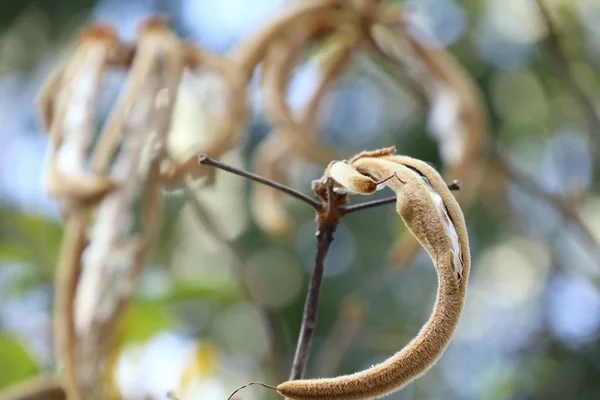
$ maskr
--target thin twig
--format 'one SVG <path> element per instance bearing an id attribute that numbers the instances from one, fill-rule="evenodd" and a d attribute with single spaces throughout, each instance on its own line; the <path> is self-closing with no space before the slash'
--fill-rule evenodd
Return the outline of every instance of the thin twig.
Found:
<path id="1" fill-rule="evenodd" d="M 346 215 L 354 212 L 377 207 L 384 205 L 392 204 L 396 203 L 397 199 L 395 196 L 392 197 L 364 202 L 357 204 L 353 205 L 345 206 L 341 208 L 342 215 Z"/>
<path id="2" fill-rule="evenodd" d="M 595 140 L 597 145 L 600 146 L 600 118 L 592 101 L 577 81 L 576 77 L 565 51 L 560 41 L 558 31 L 546 6 L 543 0 L 536 0 L 537 5 L 543 18 L 548 30 L 547 46 L 549 50 L 553 55 L 556 61 L 555 63 L 559 75 L 563 77 L 566 81 L 581 107 L 585 116 L 591 137 Z"/>
<path id="3" fill-rule="evenodd" d="M 266 318 L 268 330 L 272 345 L 271 354 L 271 365 L 275 374 L 278 376 L 282 365 L 281 360 L 278 359 L 277 354 L 282 354 L 281 349 L 283 345 L 278 335 L 277 324 L 272 313 L 271 313 L 255 301 L 245 279 L 244 274 L 247 269 L 247 264 L 244 257 L 241 252 L 233 241 L 227 238 L 225 234 L 219 225 L 215 223 L 205 206 L 195 193 L 189 181 L 186 177 L 182 184 L 185 197 L 199 223 L 205 227 L 222 246 L 226 248 L 233 257 L 234 262 L 237 266 L 234 271 L 238 284 L 242 291 L 244 296 L 254 304 Z"/>
<path id="4" fill-rule="evenodd" d="M 256 182 L 258 182 L 283 192 L 309 205 L 317 211 L 321 209 L 321 205 L 320 202 L 292 188 L 244 170 L 239 169 L 212 159 L 202 153 L 198 158 L 199 164 L 209 165 Z"/>
<path id="5" fill-rule="evenodd" d="M 367 209 L 373 208 L 384 205 L 393 204 L 397 201 L 397 196 L 392 196 L 392 197 L 370 201 L 365 202 L 353 205 L 345 206 L 340 207 L 340 211 L 342 215 L 346 215 L 357 211 L 361 211 Z M 461 189 L 462 184 L 459 180 L 455 180 L 448 185 L 448 189 L 452 191 L 457 191 Z"/>
<path id="6" fill-rule="evenodd" d="M 304 309 L 302 322 L 298 339 L 297 345 L 289 380 L 301 379 L 304 374 L 313 337 L 317 322 L 318 306 L 323 278 L 326 258 L 341 216 L 335 200 L 335 194 L 333 190 L 333 182 L 329 180 L 325 183 L 327 189 L 326 206 L 324 210 L 317 218 L 318 224 L 316 233 L 317 241 L 317 248 L 315 258 Z"/>
<path id="7" fill-rule="evenodd" d="M 234 400 L 235 398 L 234 396 L 240 391 L 250 386 L 257 385 L 273 390 L 277 390 L 277 387 L 260 382 L 251 382 L 238 388 L 226 399 L 229 400 Z"/>

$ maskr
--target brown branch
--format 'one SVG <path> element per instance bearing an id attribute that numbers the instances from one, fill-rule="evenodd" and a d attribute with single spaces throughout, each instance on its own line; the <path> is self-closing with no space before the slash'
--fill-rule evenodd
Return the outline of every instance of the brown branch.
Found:
<path id="1" fill-rule="evenodd" d="M 200 164 L 209 165 L 248 179 L 257 182 L 265 184 L 301 200 L 310 205 L 316 210 L 317 232 L 317 248 L 302 320 L 296 351 L 290 376 L 292 380 L 302 378 L 306 365 L 316 324 L 321 287 L 323 279 L 326 258 L 336 230 L 342 215 L 341 208 L 347 201 L 347 195 L 335 193 L 333 188 L 334 183 L 331 179 L 321 180 L 313 182 L 313 190 L 322 198 L 320 202 L 290 188 L 246 171 L 228 165 L 211 159 L 205 155 L 200 155 L 198 159 Z"/>
<path id="2" fill-rule="evenodd" d="M 393 197 L 364 202 L 357 204 L 343 207 L 341 211 L 343 215 L 346 215 L 354 212 L 363 210 L 396 203 L 397 199 L 394 195 Z"/>
<path id="3" fill-rule="evenodd" d="M 248 179 L 271 187 L 287 194 L 309 205 L 314 209 L 318 211 L 322 207 L 320 202 L 292 188 L 273 181 L 247 171 L 242 170 L 212 159 L 202 153 L 198 158 L 198 163 L 211 166 Z"/>
<path id="4" fill-rule="evenodd" d="M 564 78 L 580 105 L 583 111 L 591 137 L 595 140 L 597 145 L 600 146 L 600 118 L 592 101 L 577 81 L 576 77 L 568 58 L 559 38 L 559 34 L 544 0 L 535 0 L 548 30 L 547 47 L 555 59 L 555 64 L 558 74 Z"/>
<path id="5" fill-rule="evenodd" d="M 341 206 L 340 211 L 344 216 L 348 214 L 367 209 L 373 208 L 384 205 L 393 204 L 397 201 L 397 197 L 393 196 L 392 197 L 370 201 L 348 206 Z M 456 191 L 460 190 L 462 184 L 459 180 L 455 180 L 447 185 L 449 190 Z"/>
<path id="6" fill-rule="evenodd" d="M 334 235 L 340 220 L 341 215 L 339 211 L 340 201 L 345 201 L 345 197 L 341 198 L 334 193 L 332 180 L 328 179 L 325 183 L 315 183 L 316 193 L 323 192 L 322 184 L 324 185 L 326 194 L 323 198 L 325 207 L 322 212 L 318 213 L 317 220 L 318 225 L 316 233 L 317 241 L 316 254 L 304 308 L 303 317 L 291 371 L 289 380 L 302 379 L 304 374 L 312 342 L 313 335 L 316 328 L 319 301 L 325 266 L 326 259 L 330 246 L 334 239 Z"/>

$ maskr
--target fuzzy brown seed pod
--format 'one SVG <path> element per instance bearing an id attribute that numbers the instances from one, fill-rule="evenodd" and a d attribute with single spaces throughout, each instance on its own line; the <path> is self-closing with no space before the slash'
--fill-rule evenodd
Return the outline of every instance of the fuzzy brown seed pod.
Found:
<path id="1" fill-rule="evenodd" d="M 347 166 L 355 169 L 356 173 L 381 181 L 397 193 L 396 210 L 414 236 L 430 255 L 438 273 L 439 285 L 437 298 L 432 315 L 416 337 L 401 350 L 383 362 L 363 371 L 333 378 L 288 381 L 277 386 L 276 390 L 282 395 L 295 400 L 323 399 L 332 400 L 362 400 L 385 395 L 397 390 L 427 371 L 442 355 L 451 338 L 463 309 L 470 264 L 470 257 L 467 233 L 462 211 L 440 175 L 425 162 L 403 156 L 369 156 L 365 153 L 357 157 Z"/>

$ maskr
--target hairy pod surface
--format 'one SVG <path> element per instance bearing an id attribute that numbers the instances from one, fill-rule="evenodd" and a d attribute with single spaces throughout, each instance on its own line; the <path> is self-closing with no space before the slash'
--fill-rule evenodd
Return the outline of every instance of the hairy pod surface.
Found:
<path id="1" fill-rule="evenodd" d="M 383 362 L 365 370 L 352 374 L 331 378 L 288 381 L 277 386 L 277 391 L 288 398 L 298 400 L 361 400 L 382 396 L 398 390 L 427 371 L 442 355 L 451 339 L 463 309 L 470 264 L 470 253 L 466 227 L 463 214 L 457 202 L 439 173 L 427 163 L 410 157 L 393 155 L 393 148 L 370 152 L 365 152 L 342 164 L 332 163 L 328 169 L 330 176 L 342 186 L 349 184 L 348 191 L 356 191 L 355 179 L 360 175 L 372 180 L 383 182 L 397 194 L 396 210 L 413 235 L 430 255 L 438 274 L 438 292 L 432 314 L 415 338 L 399 351 Z M 335 164 L 343 173 L 334 169 Z"/>

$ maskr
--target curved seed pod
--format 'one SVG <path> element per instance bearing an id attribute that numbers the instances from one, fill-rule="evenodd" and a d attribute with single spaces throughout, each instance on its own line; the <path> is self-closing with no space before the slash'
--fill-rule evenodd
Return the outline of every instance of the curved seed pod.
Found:
<path id="1" fill-rule="evenodd" d="M 289 28 L 291 24 L 301 18 L 304 18 L 309 21 L 315 18 L 320 18 L 321 14 L 329 9 L 339 8 L 342 3 L 342 0 L 313 0 L 298 2 L 285 10 L 275 19 L 269 24 L 262 27 L 258 32 L 242 43 L 232 52 L 234 58 L 237 59 L 242 69 L 244 83 L 246 84 L 250 81 L 257 66 L 265 56 L 270 44 L 285 31 Z"/>
<path id="2" fill-rule="evenodd" d="M 396 209 L 411 232 L 430 255 L 438 273 L 438 294 L 432 315 L 416 337 L 401 350 L 383 362 L 363 371 L 334 378 L 288 381 L 277 386 L 277 391 L 288 398 L 298 400 L 321 399 L 336 400 L 369 399 L 387 394 L 397 390 L 424 373 L 439 359 L 451 339 L 463 309 L 470 266 L 470 253 L 466 227 L 461 209 L 439 174 L 426 163 L 401 159 L 405 164 L 380 157 L 363 156 L 354 160 L 351 165 L 359 172 L 377 180 L 384 181 L 397 195 Z M 394 175 L 397 179 L 387 179 Z"/>
<path id="3" fill-rule="evenodd" d="M 52 73 L 38 94 L 37 107 L 44 127 L 49 130 L 49 154 L 47 162 L 47 175 L 46 188 L 50 195 L 66 202 L 68 218 L 55 280 L 55 313 L 54 318 L 55 344 L 65 380 L 65 389 L 70 398 L 79 399 L 81 395 L 76 380 L 75 350 L 76 346 L 73 317 L 74 298 L 80 271 L 80 259 L 87 242 L 85 229 L 88 215 L 87 207 L 116 189 L 117 185 L 108 177 L 91 173 L 87 168 L 88 152 L 95 134 L 96 104 L 105 69 L 112 65 L 125 66 L 130 62 L 131 50 L 122 44 L 112 29 L 104 25 L 94 24 L 82 30 L 79 36 L 79 45 L 74 55 L 65 63 Z"/>
<path id="4" fill-rule="evenodd" d="M 214 168 L 198 165 L 197 158 L 198 153 L 204 153 L 213 158 L 218 159 L 227 151 L 231 149 L 239 138 L 247 117 L 247 98 L 246 83 L 241 77 L 240 69 L 233 61 L 210 52 L 199 49 L 189 43 L 185 43 L 186 63 L 192 70 L 204 68 L 215 72 L 224 79 L 228 86 L 227 103 L 223 110 L 225 114 L 219 117 L 219 122 L 213 134 L 214 139 L 208 148 L 201 148 L 193 145 L 182 154 L 174 154 L 171 143 L 168 144 L 172 162 L 163 164 L 162 180 L 171 183 L 179 182 L 187 173 L 193 178 L 208 176 L 210 181 L 214 176 Z M 171 132 L 170 136 L 175 132 Z"/>
<path id="5" fill-rule="evenodd" d="M 115 185 L 109 178 L 91 173 L 86 166 L 88 152 L 95 135 L 96 105 L 104 72 L 109 66 L 126 64 L 130 57 L 130 50 L 123 45 L 111 28 L 100 24 L 94 24 L 83 30 L 79 38 L 79 45 L 75 53 L 65 64 L 54 71 L 41 88 L 36 103 L 42 124 L 49 132 L 49 142 L 47 163 L 46 190 L 50 196 L 81 204 L 90 204 L 115 189 Z"/>
<path id="6" fill-rule="evenodd" d="M 253 155 L 253 170 L 260 175 L 284 183 L 288 182 L 286 170 L 290 165 L 290 158 L 296 159 L 298 151 L 298 141 L 309 150 L 309 154 L 302 152 L 304 157 L 312 161 L 317 161 L 329 160 L 334 151 L 325 147 L 323 143 L 316 143 L 319 139 L 315 136 L 312 147 L 308 146 L 306 139 L 310 134 L 315 132 L 315 118 L 318 107 L 326 91 L 350 57 L 351 45 L 342 38 L 336 38 L 332 49 L 323 56 L 323 60 L 319 61 L 322 66 L 318 85 L 310 99 L 300 113 L 299 122 L 294 121 L 291 128 L 294 132 L 287 133 L 287 128 L 279 128 L 269 137 L 263 140 Z M 253 189 L 253 197 L 252 206 L 255 220 L 260 227 L 268 233 L 275 236 L 283 236 L 292 229 L 290 219 L 285 209 L 281 193 L 262 185 L 254 184 Z M 285 88 L 270 87 L 276 91 L 275 96 L 266 96 L 266 116 L 288 115 L 291 120 L 292 113 L 285 103 Z M 263 82 L 269 83 L 269 77 L 274 55 L 284 49 L 273 45 L 264 62 L 263 71 Z M 280 81 L 282 86 L 286 87 L 289 74 Z M 319 154 L 323 153 L 318 160 L 315 154 L 317 149 L 324 149 Z M 288 43 L 286 50 L 293 54 Z M 290 40 L 281 39 L 282 45 Z"/>
<path id="7" fill-rule="evenodd" d="M 429 121 L 430 129 L 439 143 L 441 157 L 444 164 L 443 176 L 449 181 L 457 179 L 465 183 L 465 188 L 454 195 L 463 206 L 469 203 L 477 192 L 484 170 L 487 141 L 487 116 L 480 91 L 467 73 L 449 53 L 441 49 L 433 49 L 426 46 L 408 32 L 404 22 L 396 23 L 397 31 L 393 32 L 391 28 L 378 25 L 373 27 L 372 32 L 375 44 L 385 55 L 402 66 L 407 71 L 408 75 L 424 93 L 430 108 Z M 400 240 L 391 251 L 391 257 L 397 265 L 403 265 L 414 258 L 419 249 L 418 244 L 409 236 Z"/>
<path id="8" fill-rule="evenodd" d="M 81 268 L 81 257 L 88 243 L 86 231 L 87 212 L 76 209 L 71 212 L 67 221 L 61 247 L 55 280 L 53 329 L 54 333 L 54 343 L 58 359 L 62 367 L 61 375 L 64 381 L 64 389 L 69 399 L 83 399 L 77 380 L 76 354 L 77 344 L 74 322 L 74 301 Z"/>
<path id="9" fill-rule="evenodd" d="M 157 18 L 149 18 L 140 29 L 136 55 L 120 97 L 102 133 L 92 159 L 97 172 L 108 174 L 109 164 L 115 158 L 110 166 L 112 178 L 120 183 L 119 188 L 104 198 L 99 205 L 90 232 L 90 242 L 80 260 L 83 267 L 77 290 L 74 313 L 75 328 L 78 340 L 77 357 L 78 384 L 89 398 L 96 389 L 106 355 L 114 337 L 114 325 L 130 296 L 157 227 L 160 204 L 159 163 L 166 156 L 164 146 L 179 82 L 184 66 L 183 52 L 178 40 L 171 32 L 166 22 Z M 141 227 L 136 231 L 133 225 L 139 201 L 143 209 L 138 217 Z M 120 149 L 115 156 L 118 145 Z"/>
<path id="10" fill-rule="evenodd" d="M 167 112 L 171 111 L 175 100 L 176 92 L 171 94 L 171 88 L 176 88 L 180 81 L 185 57 L 184 49 L 179 40 L 172 32 L 166 20 L 158 17 L 150 17 L 140 26 L 138 43 L 136 48 L 135 57 L 121 95 L 111 112 L 102 130 L 101 135 L 95 148 L 92 163 L 94 170 L 101 172 L 105 172 L 113 158 L 117 149 L 122 140 L 123 132 L 134 107 L 148 90 L 147 81 L 153 82 L 153 85 L 164 85 L 165 91 L 159 96 L 146 97 L 146 101 L 163 103 L 168 107 Z M 162 69 L 161 78 L 151 77 L 157 68 Z M 160 137 L 160 144 L 163 149 L 165 137 Z M 170 126 L 162 127 L 168 130 Z M 158 78 L 162 82 L 155 82 Z M 153 107 L 151 103 L 146 107 Z M 170 117 L 167 123 L 170 125 Z"/>
<path id="11" fill-rule="evenodd" d="M 313 126 L 298 122 L 287 101 L 287 91 L 295 61 L 303 46 L 316 35 L 320 35 L 324 32 L 340 29 L 344 26 L 340 13 L 330 12 L 321 14 L 319 19 L 297 21 L 304 22 L 296 34 L 291 38 L 272 44 L 269 49 L 268 62 L 265 66 L 263 82 L 265 114 L 270 123 L 278 128 L 278 132 L 285 135 L 303 157 L 309 160 L 322 164 L 326 164 L 332 159 L 340 159 L 336 151 L 325 146 L 314 132 Z M 356 36 L 350 34 L 336 39 L 333 50 L 328 54 L 320 83 L 323 88 L 318 87 L 314 97 L 308 105 L 309 118 L 314 117 L 316 107 L 325 92 L 325 88 L 334 76 L 338 74 L 342 68 L 344 59 L 349 58 Z"/>

